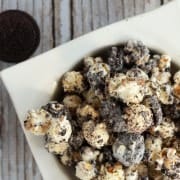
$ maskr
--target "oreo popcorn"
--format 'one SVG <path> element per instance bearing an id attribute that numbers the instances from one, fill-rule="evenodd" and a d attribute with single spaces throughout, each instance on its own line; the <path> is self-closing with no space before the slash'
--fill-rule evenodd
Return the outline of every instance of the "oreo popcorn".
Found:
<path id="1" fill-rule="evenodd" d="M 91 57 L 85 57 L 81 67 L 78 67 L 64 74 L 61 80 L 62 93 L 60 98 L 60 102 L 50 102 L 38 110 L 30 111 L 24 123 L 25 128 L 36 135 L 45 135 L 46 139 L 45 147 L 51 153 L 55 154 L 61 163 L 66 166 L 70 166 L 74 169 L 74 173 L 77 178 L 81 180 L 180 180 L 180 139 L 179 135 L 180 131 L 180 98 L 179 94 L 180 78 L 180 71 L 172 72 L 171 57 L 153 52 L 140 42 L 130 41 L 122 45 L 109 47 L 102 52 Z"/>

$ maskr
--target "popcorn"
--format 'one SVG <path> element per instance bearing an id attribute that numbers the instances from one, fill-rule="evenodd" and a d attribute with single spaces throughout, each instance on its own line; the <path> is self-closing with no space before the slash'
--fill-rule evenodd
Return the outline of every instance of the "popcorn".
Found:
<path id="1" fill-rule="evenodd" d="M 100 152 L 96 150 L 93 149 L 93 148 L 86 146 L 88 147 L 84 147 L 81 154 L 82 158 L 82 160 L 88 162 L 95 161 L 96 160 L 98 155 L 99 155 Z"/>
<path id="2" fill-rule="evenodd" d="M 174 74 L 174 75 L 173 79 L 175 83 L 176 84 L 180 84 L 180 70 L 178 71 Z"/>
<path id="3" fill-rule="evenodd" d="M 89 163 L 90 162 L 80 161 L 76 166 L 76 177 L 77 177 L 81 180 L 92 180 L 96 175 L 96 170 L 93 164 Z"/>
<path id="4" fill-rule="evenodd" d="M 156 152 L 160 152 L 162 148 L 162 138 L 161 137 L 149 136 L 145 139 L 145 147 L 147 152 L 148 150 L 148 153 Z"/>
<path id="5" fill-rule="evenodd" d="M 104 123 L 100 123 L 96 125 L 95 124 L 93 121 L 88 121 L 83 123 L 83 131 L 84 137 L 89 144 L 93 147 L 98 148 L 96 149 L 101 149 L 103 146 L 107 144 L 109 137 L 109 135 L 107 131 L 106 125 Z"/>
<path id="6" fill-rule="evenodd" d="M 83 75 L 79 72 L 75 71 L 70 71 L 72 72 L 68 72 L 64 74 L 62 81 L 62 85 L 64 89 L 65 92 L 73 92 L 80 93 L 84 91 L 85 89 L 84 79 Z"/>
<path id="7" fill-rule="evenodd" d="M 51 141 L 47 141 L 47 144 L 46 142 L 45 147 L 48 151 L 48 152 L 59 155 L 63 155 L 64 153 L 65 152 L 66 152 L 69 146 L 70 145 L 66 142 L 59 142 L 59 143 Z"/>
<path id="8" fill-rule="evenodd" d="M 163 116 L 162 109 L 157 97 L 153 95 L 152 96 L 148 96 L 144 99 L 143 104 L 146 106 L 150 108 L 153 113 L 154 123 L 156 124 L 160 124 L 162 122 L 163 118 Z"/>
<path id="9" fill-rule="evenodd" d="M 169 148 L 173 148 L 176 149 L 176 152 L 179 157 L 180 157 L 180 138 L 179 138 L 175 136 L 172 137 L 168 138 L 166 138 L 163 142 L 163 147 Z"/>
<path id="10" fill-rule="evenodd" d="M 110 73 L 110 68 L 108 64 L 102 63 L 95 63 L 94 65 L 90 66 L 90 67 L 86 75 L 91 88 L 94 89 L 100 89 L 100 90 L 105 87 L 105 82 L 108 77 L 109 77 Z"/>
<path id="11" fill-rule="evenodd" d="M 42 109 L 38 110 L 35 110 L 29 111 L 26 119 L 24 122 L 24 127 L 32 133 L 36 135 L 45 135 L 48 130 L 49 127 L 51 123 L 51 118 L 50 114 L 46 111 Z"/>
<path id="12" fill-rule="evenodd" d="M 180 84 L 175 84 L 173 87 L 173 93 L 176 97 L 180 99 Z"/>
<path id="13" fill-rule="evenodd" d="M 100 112 L 101 116 L 103 119 L 103 120 L 106 124 L 109 130 L 110 131 L 117 132 L 121 132 L 126 131 L 127 127 L 126 128 L 126 124 L 122 117 L 121 106 L 116 102 L 111 101 L 113 100 L 106 100 L 101 102 Z"/>
<path id="14" fill-rule="evenodd" d="M 180 177 L 180 156 L 179 158 L 176 154 L 176 150 L 172 148 L 165 148 L 159 153 L 159 157 L 156 159 L 155 163 L 156 161 L 157 170 L 159 170 L 164 174 L 170 178 L 175 179 L 179 179 Z"/>
<path id="15" fill-rule="evenodd" d="M 126 121 L 127 127 L 127 131 L 130 133 L 137 133 L 141 134 L 142 133 L 150 127 L 153 123 L 152 113 L 150 109 L 147 107 L 143 105 L 139 104 L 135 104 L 125 108 L 124 112 L 126 113 L 123 116 L 124 120 Z"/>
<path id="16" fill-rule="evenodd" d="M 148 174 L 150 179 L 157 180 L 170 180 L 168 177 L 161 173 L 161 171 L 153 169 L 155 168 L 151 166 L 149 168 L 149 173 Z"/>
<path id="17" fill-rule="evenodd" d="M 154 154 L 159 153 L 162 149 L 162 142 L 163 144 L 162 139 L 161 137 L 149 136 L 145 139 L 145 151 L 148 159 L 146 160 L 151 161 L 151 159 L 153 159 Z"/>
<path id="18" fill-rule="evenodd" d="M 110 165 L 111 164 L 102 165 L 100 169 L 100 174 L 97 179 L 100 180 L 125 180 L 125 176 L 124 171 L 122 167 L 122 165 L 117 163 L 118 164 Z"/>
<path id="19" fill-rule="evenodd" d="M 142 42 L 138 41 L 135 41 L 129 40 L 125 46 L 124 49 L 125 54 L 124 56 L 124 60 L 126 64 L 135 64 L 139 66 L 143 65 L 148 62 L 150 54 L 149 56 L 149 49 L 145 46 L 144 46 Z"/>
<path id="20" fill-rule="evenodd" d="M 90 105 L 91 105 L 95 108 L 98 108 L 100 105 L 100 101 L 101 97 L 100 97 L 95 93 L 93 89 L 89 89 L 89 90 L 84 92 L 83 94 L 83 98 L 84 97 L 86 102 Z"/>
<path id="21" fill-rule="evenodd" d="M 86 69 L 88 69 L 92 66 L 98 63 L 103 63 L 103 61 L 101 57 L 97 57 L 95 58 L 91 57 L 87 57 L 85 58 L 84 59 L 84 65 Z"/>
<path id="22" fill-rule="evenodd" d="M 136 168 L 136 166 L 131 166 L 127 168 L 126 167 L 125 174 L 126 180 L 138 180 L 138 172 Z"/>
<path id="23" fill-rule="evenodd" d="M 163 85 L 159 87 L 156 91 L 156 94 L 159 100 L 162 104 L 173 104 L 174 98 L 172 95 L 172 89 L 171 85 L 167 84 L 165 85 Z"/>
<path id="24" fill-rule="evenodd" d="M 147 179 L 148 180 L 149 173 L 148 166 L 142 162 L 140 164 L 136 165 L 138 173 L 138 177 L 141 179 Z"/>
<path id="25" fill-rule="evenodd" d="M 105 162 L 110 163 L 114 163 L 115 162 L 115 158 L 113 156 L 112 147 L 113 146 L 110 145 L 102 147 L 101 152 L 98 158 L 98 161 L 101 163 L 107 163 Z"/>
<path id="26" fill-rule="evenodd" d="M 143 157 L 145 149 L 144 140 L 143 136 L 135 134 L 129 134 L 123 133 L 119 135 L 112 147 L 113 152 L 113 156 L 120 162 L 125 166 L 130 166 L 134 164 L 140 163 Z"/>
<path id="27" fill-rule="evenodd" d="M 176 98 L 175 97 L 173 104 L 163 105 L 162 108 L 164 116 L 172 119 L 173 120 L 178 120 L 180 117 L 180 101 Z"/>
<path id="28" fill-rule="evenodd" d="M 80 97 L 76 95 L 69 95 L 65 96 L 63 100 L 63 104 L 72 111 L 74 111 L 81 105 L 82 101 Z"/>
<path id="29" fill-rule="evenodd" d="M 167 55 L 162 55 L 159 61 L 159 64 L 158 65 L 160 70 L 162 71 L 166 71 L 170 69 L 171 63 L 171 57 Z"/>
<path id="30" fill-rule="evenodd" d="M 39 109 L 30 111 L 24 123 L 25 128 L 36 135 L 44 135 L 45 139 L 45 147 L 47 151 L 56 155 L 59 161 L 66 166 L 74 167 L 75 172 L 77 179 L 88 180 L 146 180 L 150 179 L 157 180 L 179 180 L 180 178 L 180 115 L 180 70 L 174 74 L 171 67 L 171 57 L 167 55 L 158 54 L 148 48 L 138 41 L 128 41 L 127 43 L 106 48 L 107 52 L 102 52 L 98 53 L 98 57 L 85 57 L 83 63 L 74 70 L 65 73 L 61 80 L 61 84 L 63 91 L 57 101 L 52 101 L 43 106 Z"/>
<path id="31" fill-rule="evenodd" d="M 73 165 L 73 161 L 72 152 L 71 152 L 67 150 L 62 154 L 64 155 L 60 156 L 60 160 L 63 165 L 68 166 L 72 166 Z"/>
<path id="32" fill-rule="evenodd" d="M 158 69 L 157 67 L 153 69 L 153 71 L 152 75 L 150 79 L 155 86 L 156 83 L 156 86 L 166 84 L 170 82 L 171 74 L 170 72 L 166 72 L 165 70 L 165 72 L 161 72 L 159 68 Z"/>
<path id="33" fill-rule="evenodd" d="M 49 140 L 56 143 L 64 142 L 68 142 L 69 139 L 71 135 L 72 131 L 71 125 L 69 121 L 66 116 L 62 116 L 62 117 L 56 120 L 51 121 L 51 125 L 48 130 L 47 132 L 47 136 L 48 140 L 49 142 Z"/>
<path id="34" fill-rule="evenodd" d="M 124 62 L 123 57 L 124 55 L 123 50 L 122 48 L 114 47 L 116 46 L 112 47 L 109 53 L 108 61 L 108 65 L 109 64 L 111 68 L 111 72 L 114 73 L 121 72 L 121 71 L 123 68 Z"/>
<path id="35" fill-rule="evenodd" d="M 131 68 L 128 72 L 127 70 L 126 76 L 135 80 L 144 82 L 144 83 L 149 80 L 149 78 L 147 74 L 142 70 L 139 68 Z"/>
<path id="36" fill-rule="evenodd" d="M 86 105 L 79 107 L 77 110 L 78 121 L 81 123 L 85 121 L 92 120 L 97 120 L 99 117 L 99 112 L 94 109 L 91 105 Z"/>
<path id="37" fill-rule="evenodd" d="M 139 66 L 142 70 L 148 74 L 148 73 L 152 73 L 157 66 L 158 62 L 160 58 L 160 55 L 156 54 L 154 54 L 154 56 L 153 54 L 151 58 L 150 56 L 150 60 L 149 58 L 148 62 L 146 62 L 146 63 Z"/>
<path id="38" fill-rule="evenodd" d="M 78 150 L 81 146 L 82 145 L 84 140 L 83 133 L 81 131 L 73 130 L 76 132 L 72 133 L 72 134 L 69 140 L 69 144 L 76 150 Z"/>
<path id="39" fill-rule="evenodd" d="M 108 86 L 108 91 L 110 96 L 116 98 L 116 99 L 120 99 L 125 103 L 129 104 L 130 103 L 139 103 L 143 100 L 145 92 L 144 91 L 144 82 L 135 80 L 131 78 L 128 78 L 125 74 L 119 73 L 120 74 L 116 74 L 114 77 L 110 78 Z"/>
<path id="40" fill-rule="evenodd" d="M 169 137 L 173 137 L 176 130 L 176 129 L 175 125 L 173 121 L 170 121 L 172 120 L 168 118 L 164 118 L 162 122 L 161 124 L 160 122 L 160 124 L 156 126 L 152 126 L 150 129 L 150 133 L 154 135 L 159 135 L 164 139 Z"/>
<path id="41" fill-rule="evenodd" d="M 148 179 L 148 168 L 145 164 L 141 163 L 137 165 L 133 165 L 125 169 L 125 174 L 126 180 L 135 180 L 144 179 Z"/>

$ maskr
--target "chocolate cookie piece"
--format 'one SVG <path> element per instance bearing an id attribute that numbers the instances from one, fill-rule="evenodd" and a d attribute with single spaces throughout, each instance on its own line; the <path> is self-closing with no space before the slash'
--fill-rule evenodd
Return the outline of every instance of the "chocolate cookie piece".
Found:
<path id="1" fill-rule="evenodd" d="M 109 64 L 111 68 L 111 72 L 115 73 L 117 72 L 121 72 L 123 68 L 124 62 L 123 58 L 124 54 L 123 49 L 121 48 L 118 49 L 118 47 L 114 46 L 109 50 L 108 63 Z"/>
<path id="2" fill-rule="evenodd" d="M 156 96 L 152 95 L 154 96 L 149 96 L 144 99 L 144 104 L 151 109 L 153 114 L 154 120 L 154 122 L 156 125 L 161 123 L 163 118 L 163 115 L 161 105 L 158 100 Z"/>
<path id="3" fill-rule="evenodd" d="M 125 52 L 124 58 L 124 62 L 127 64 L 132 64 L 132 65 L 136 64 L 137 66 L 141 66 L 148 62 L 150 54 L 149 49 L 140 41 L 129 40 L 125 46 L 124 49 L 124 54 Z"/>
<path id="4" fill-rule="evenodd" d="M 103 120 L 106 124 L 109 130 L 112 130 L 112 132 L 123 132 L 127 130 L 126 124 L 122 117 L 121 106 L 121 105 L 114 101 L 110 100 L 104 100 L 106 101 L 102 101 L 100 108 L 100 113 Z"/>
<path id="5" fill-rule="evenodd" d="M 19 62 L 29 58 L 36 49 L 39 44 L 40 38 L 40 32 L 37 24 L 33 18 L 28 14 L 22 11 L 18 10 L 10 10 L 0 13 L 0 60 L 6 61 L 9 62 Z"/>
<path id="6" fill-rule="evenodd" d="M 42 109 L 43 109 L 51 114 L 53 118 L 58 118 L 62 116 L 67 116 L 67 119 L 71 120 L 71 116 L 69 111 L 64 105 L 59 103 L 56 101 L 50 101 L 50 102 L 43 106 L 42 105 Z"/>
<path id="7" fill-rule="evenodd" d="M 117 139 L 116 140 L 112 147 L 113 152 L 113 156 L 120 162 L 125 166 L 130 166 L 134 164 L 140 163 L 140 162 L 142 159 L 145 151 L 144 138 L 142 135 L 134 134 L 121 133 Z"/>

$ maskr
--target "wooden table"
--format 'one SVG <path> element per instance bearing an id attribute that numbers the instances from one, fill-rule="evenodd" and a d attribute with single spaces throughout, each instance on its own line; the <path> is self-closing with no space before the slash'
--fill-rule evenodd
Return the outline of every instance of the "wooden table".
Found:
<path id="1" fill-rule="evenodd" d="M 9 9 L 21 9 L 31 14 L 36 20 L 40 28 L 41 34 L 41 42 L 34 56 L 53 48 L 54 47 L 81 35 L 98 28 L 122 19 L 154 9 L 169 1 L 167 0 L 0 0 L 0 12 Z M 11 102 L 2 82 L 0 82 L 0 159 L 1 163 L 0 168 L 0 180 L 41 180 L 42 178 L 30 151 L 25 139 Z M 0 62 L 0 70 L 14 65 L 9 63 Z"/>

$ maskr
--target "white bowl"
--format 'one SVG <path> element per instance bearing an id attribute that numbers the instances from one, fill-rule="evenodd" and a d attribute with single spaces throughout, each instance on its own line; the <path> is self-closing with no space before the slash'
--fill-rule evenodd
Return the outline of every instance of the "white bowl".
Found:
<path id="1" fill-rule="evenodd" d="M 1 74 L 2 79 L 9 93 L 15 107 L 19 119 L 25 134 L 30 147 L 44 179 L 47 180 L 58 180 L 60 179 L 65 180 L 72 179 L 70 173 L 64 170 L 56 158 L 45 150 L 43 138 L 35 136 L 24 130 L 23 123 L 26 113 L 29 109 L 36 108 L 48 102 L 51 98 L 56 88 L 58 81 L 62 74 L 72 68 L 79 60 L 97 50 L 107 46 L 123 42 L 129 39 L 135 39 L 143 41 L 148 46 L 166 53 L 170 55 L 178 66 L 180 66 L 180 1 L 176 0 L 158 9 L 148 13 L 122 21 L 100 29 L 69 42 L 32 59 L 2 71 Z"/>

